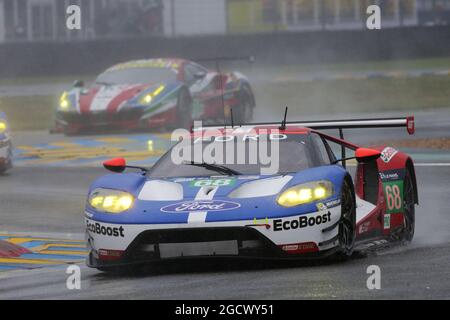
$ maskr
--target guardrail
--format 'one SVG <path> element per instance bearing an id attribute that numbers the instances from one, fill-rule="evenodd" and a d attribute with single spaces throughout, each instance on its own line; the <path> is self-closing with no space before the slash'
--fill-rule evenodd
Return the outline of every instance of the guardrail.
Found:
<path id="1" fill-rule="evenodd" d="M 107 39 L 81 42 L 25 43 L 7 43 L 0 46 L 0 77 L 82 74 L 94 74 L 115 63 L 132 59 L 171 56 L 191 58 L 238 55 L 255 55 L 258 62 L 305 63 L 346 62 L 446 56 L 450 55 L 450 27 L 410 27 L 412 28 L 386 29 L 374 31 L 322 31 L 297 33 L 293 32 L 262 34 L 217 36 L 203 36 L 172 38 L 157 37 L 126 39 Z"/>

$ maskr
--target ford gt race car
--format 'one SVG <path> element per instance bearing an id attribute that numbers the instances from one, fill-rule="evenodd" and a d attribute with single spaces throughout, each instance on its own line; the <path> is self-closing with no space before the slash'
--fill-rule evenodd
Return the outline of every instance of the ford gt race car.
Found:
<path id="1" fill-rule="evenodd" d="M 7 122 L 6 115 L 2 112 L 0 112 L 0 173 L 4 172 L 12 167 L 12 147 L 9 127 Z"/>
<path id="2" fill-rule="evenodd" d="M 323 132 L 326 129 L 340 129 L 386 127 L 406 127 L 411 135 L 414 131 L 414 117 L 407 118 L 347 120 L 294 123 L 284 121 L 281 126 L 271 123 L 264 123 L 225 128 L 204 128 L 194 130 L 171 149 L 150 169 L 128 166 L 122 157 L 106 161 L 104 167 L 116 173 L 100 177 L 90 186 L 85 213 L 86 232 L 90 251 L 87 261 L 88 266 L 108 271 L 125 265 L 144 264 L 167 259 L 179 259 L 193 257 L 232 257 L 289 259 L 334 257 L 340 259 L 350 257 L 355 250 L 378 244 L 411 241 L 414 235 L 415 205 L 419 203 L 414 165 L 410 156 L 389 146 L 365 148 Z M 222 165 L 217 162 L 194 160 L 198 153 L 213 149 L 222 150 L 225 141 L 234 143 L 224 149 L 231 160 L 241 157 L 240 161 L 229 161 Z M 271 153 L 279 156 L 273 173 L 264 172 L 267 161 L 254 161 L 253 157 L 264 140 L 269 142 Z M 195 151 L 193 160 L 177 163 L 175 155 L 180 151 L 174 149 L 184 141 L 190 141 Z M 354 179 L 346 168 L 347 162 L 356 160 L 356 173 Z M 122 173 L 127 168 L 141 171 Z"/>
<path id="3" fill-rule="evenodd" d="M 83 81 L 76 81 L 72 89 L 63 93 L 60 99 L 56 114 L 56 123 L 53 132 L 63 132 L 69 134 L 74 134 L 97 128 L 130 130 L 135 129 L 170 128 L 190 128 L 193 119 L 200 119 L 204 121 L 223 123 L 224 117 L 228 118 L 229 109 L 233 108 L 237 121 L 249 121 L 252 117 L 254 105 L 254 98 L 252 90 L 246 77 L 237 72 L 227 73 L 221 73 L 210 70 L 194 62 L 181 59 L 150 59 L 126 62 L 113 66 L 98 76 L 90 87 L 84 88 Z"/>

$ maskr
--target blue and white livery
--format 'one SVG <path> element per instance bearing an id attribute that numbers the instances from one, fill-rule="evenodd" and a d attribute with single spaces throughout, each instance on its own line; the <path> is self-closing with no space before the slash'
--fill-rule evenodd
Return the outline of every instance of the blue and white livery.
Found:
<path id="1" fill-rule="evenodd" d="M 394 218 L 388 228 L 380 222 L 387 213 L 382 181 L 377 173 L 373 174 L 370 170 L 376 170 L 381 151 L 363 148 L 313 129 L 324 125 L 320 123 L 285 125 L 280 128 L 271 124 L 233 129 L 218 129 L 218 136 L 229 137 L 236 143 L 231 147 L 247 154 L 251 153 L 250 141 L 257 141 L 270 130 L 277 129 L 278 169 L 271 174 L 261 174 L 262 161 L 240 163 L 231 161 L 223 165 L 210 162 L 186 162 L 175 164 L 169 150 L 150 170 L 127 166 L 125 160 L 120 158 L 105 162 L 103 166 L 116 173 L 100 177 L 90 186 L 85 214 L 88 245 L 91 250 L 86 264 L 101 270 L 108 270 L 125 265 L 147 263 L 163 260 L 196 257 L 232 257 L 288 259 L 293 258 L 312 258 L 334 256 L 345 258 L 350 256 L 357 244 L 391 235 L 390 227 L 405 239 L 412 236 L 407 225 L 402 230 L 394 228 Z M 417 203 L 414 170 L 412 166 L 410 173 L 404 176 L 404 190 L 413 193 L 401 195 L 404 201 L 403 216 L 407 216 Z M 194 141 L 201 134 L 202 150 L 210 150 L 223 144 L 223 140 L 196 130 L 192 135 Z M 330 146 L 333 141 L 354 152 L 354 156 L 338 158 Z M 354 157 L 358 162 L 356 182 L 345 168 L 345 161 Z M 126 168 L 141 169 L 142 172 L 122 173 Z M 404 126 L 407 122 L 399 121 L 388 126 Z M 363 120 L 357 127 L 374 124 Z M 405 187 L 410 182 L 411 190 Z M 238 152 L 234 152 L 232 158 L 237 156 Z"/>

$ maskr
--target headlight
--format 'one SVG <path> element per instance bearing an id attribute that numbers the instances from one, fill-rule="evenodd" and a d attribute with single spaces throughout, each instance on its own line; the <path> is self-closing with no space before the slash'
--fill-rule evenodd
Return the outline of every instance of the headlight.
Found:
<path id="1" fill-rule="evenodd" d="M 161 93 L 164 89 L 165 87 L 166 86 L 162 85 L 155 90 L 151 93 L 146 94 L 140 99 L 140 103 L 146 105 L 151 104 L 151 103 L 155 97 Z"/>
<path id="2" fill-rule="evenodd" d="M 7 125 L 6 122 L 0 121 L 0 133 L 4 133 L 7 129 Z"/>
<path id="3" fill-rule="evenodd" d="M 322 180 L 324 181 L 319 181 L 311 182 L 295 186 L 290 188 L 286 190 L 278 197 L 277 201 L 279 205 L 286 207 L 291 207 L 303 204 L 309 203 L 327 198 L 333 194 L 333 190 L 332 183 L 329 181 Z"/>
<path id="4" fill-rule="evenodd" d="M 68 96 L 67 92 L 64 92 L 60 98 L 59 105 L 60 109 L 65 110 L 69 109 L 71 105 L 71 103 L 69 99 L 68 100 Z"/>
<path id="5" fill-rule="evenodd" d="M 116 190 L 104 189 L 95 189 L 90 195 L 88 201 L 90 205 L 97 210 L 115 214 L 123 212 L 131 208 L 134 202 L 134 197 L 130 194 L 126 192 Z"/>
<path id="6" fill-rule="evenodd" d="M 151 94 L 147 94 L 141 99 L 141 103 L 144 104 L 150 104 L 153 99 L 152 95 Z"/>

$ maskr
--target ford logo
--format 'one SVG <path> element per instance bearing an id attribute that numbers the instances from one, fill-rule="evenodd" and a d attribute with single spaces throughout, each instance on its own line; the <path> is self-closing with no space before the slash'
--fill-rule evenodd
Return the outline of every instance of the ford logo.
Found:
<path id="1" fill-rule="evenodd" d="M 174 204 L 169 205 L 161 208 L 160 210 L 167 213 L 184 213 L 204 211 L 222 211 L 235 209 L 240 207 L 240 204 L 234 202 L 228 201 L 222 201 L 216 200 L 204 201 L 198 200 L 200 201 L 194 201 L 182 202 Z"/>

